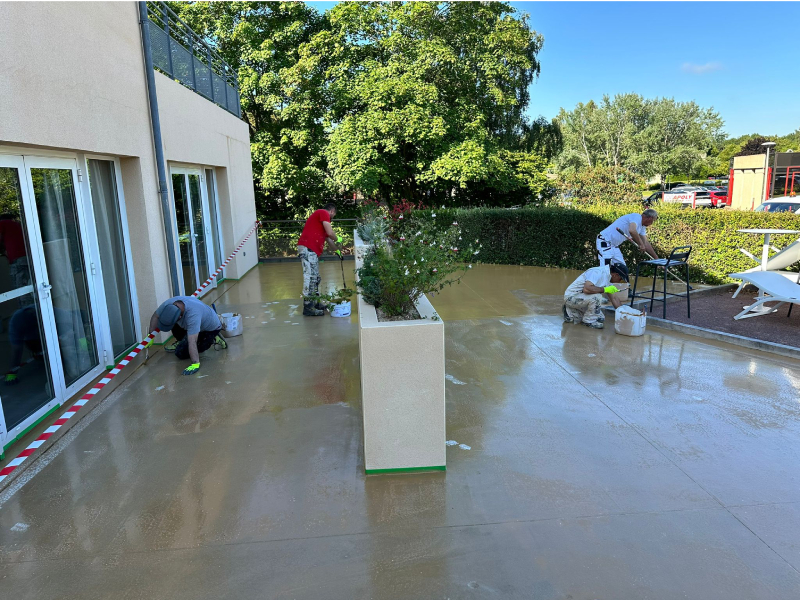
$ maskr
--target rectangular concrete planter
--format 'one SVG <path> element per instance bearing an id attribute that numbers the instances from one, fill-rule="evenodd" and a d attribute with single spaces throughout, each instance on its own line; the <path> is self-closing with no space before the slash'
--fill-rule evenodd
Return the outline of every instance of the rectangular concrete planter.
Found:
<path id="1" fill-rule="evenodd" d="M 445 393 L 444 322 L 435 319 L 436 311 L 424 296 L 416 305 L 422 319 L 410 321 L 379 322 L 375 307 L 365 302 L 360 293 L 358 297 L 359 335 L 365 464 L 367 474 L 400 471 L 445 470 Z M 360 268 L 366 247 L 356 234 L 356 267 Z"/>

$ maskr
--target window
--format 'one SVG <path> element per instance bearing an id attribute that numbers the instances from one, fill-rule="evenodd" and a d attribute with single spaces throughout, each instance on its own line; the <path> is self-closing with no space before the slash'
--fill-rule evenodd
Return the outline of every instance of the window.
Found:
<path id="1" fill-rule="evenodd" d="M 90 187 L 95 217 L 105 296 L 107 306 L 113 351 L 116 358 L 137 342 L 132 300 L 129 284 L 129 276 L 126 257 L 115 168 L 113 161 L 91 159 L 87 161 Z"/>

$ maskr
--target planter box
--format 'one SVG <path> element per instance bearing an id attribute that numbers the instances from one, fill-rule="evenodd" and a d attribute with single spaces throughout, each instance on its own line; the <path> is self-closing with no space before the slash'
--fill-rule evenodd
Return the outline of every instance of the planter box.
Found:
<path id="1" fill-rule="evenodd" d="M 379 322 L 375 307 L 365 302 L 359 293 L 358 298 L 359 328 L 359 344 L 364 441 L 365 467 L 367 473 L 404 471 L 445 470 L 445 395 L 444 322 L 432 320 L 436 314 L 434 308 L 426 298 L 421 298 L 416 307 L 423 319 L 409 321 Z M 356 267 L 361 267 L 364 243 L 356 236 Z"/>

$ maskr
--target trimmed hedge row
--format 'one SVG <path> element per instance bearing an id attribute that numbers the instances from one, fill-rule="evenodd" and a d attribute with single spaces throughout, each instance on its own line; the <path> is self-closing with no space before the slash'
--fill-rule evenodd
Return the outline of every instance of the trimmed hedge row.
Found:
<path id="1" fill-rule="evenodd" d="M 580 208 L 556 206 L 520 209 L 451 209 L 415 211 L 414 216 L 436 216 L 435 222 L 443 228 L 456 220 L 462 228 L 462 237 L 471 241 L 478 240 L 484 245 L 479 257 L 481 263 L 527 265 L 585 270 L 597 264 L 595 240 L 598 233 L 621 215 L 642 210 L 641 205 L 596 205 Z M 737 229 L 764 228 L 800 230 L 800 216 L 788 213 L 765 213 L 701 209 L 693 210 L 662 206 L 656 207 L 660 218 L 649 230 L 650 240 L 659 255 L 665 257 L 673 247 L 691 245 L 690 270 L 692 281 L 711 284 L 729 282 L 728 274 L 752 268 L 755 264 L 738 249 L 745 248 L 760 258 L 763 240 L 762 235 L 739 233 Z M 624 243 L 621 250 L 629 267 L 646 257 L 630 243 Z M 775 235 L 770 242 L 780 249 L 796 240 L 799 235 Z"/>

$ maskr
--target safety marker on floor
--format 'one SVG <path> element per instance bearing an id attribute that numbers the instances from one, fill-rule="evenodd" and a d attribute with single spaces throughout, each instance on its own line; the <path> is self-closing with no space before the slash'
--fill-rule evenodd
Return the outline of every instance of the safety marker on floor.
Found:
<path id="1" fill-rule="evenodd" d="M 64 414 L 49 427 L 34 441 L 4 468 L 0 470 L 0 483 L 29 457 L 57 431 L 82 407 L 98 393 L 126 366 L 143 350 L 147 347 L 159 332 L 158 328 L 149 334 L 102 379 L 70 407 L 66 410 Z M 258 221 L 241 242 L 211 277 L 202 284 L 192 295 L 196 297 L 215 279 L 230 262 L 260 225 Z"/>

